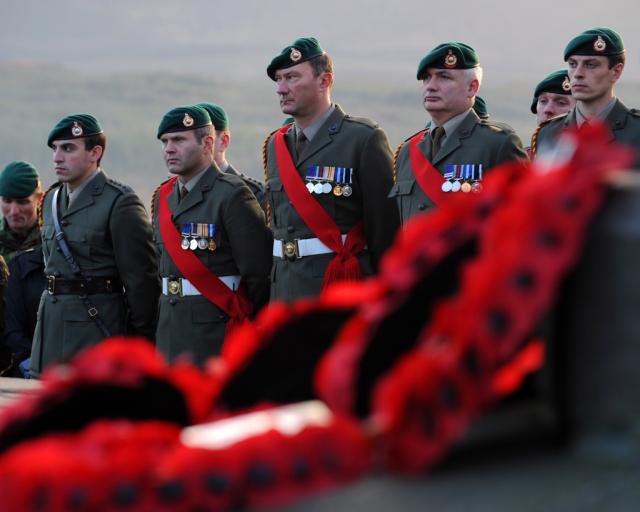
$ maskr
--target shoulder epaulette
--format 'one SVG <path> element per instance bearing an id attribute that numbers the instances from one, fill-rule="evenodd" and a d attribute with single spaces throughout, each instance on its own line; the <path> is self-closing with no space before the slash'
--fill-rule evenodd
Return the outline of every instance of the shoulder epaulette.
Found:
<path id="1" fill-rule="evenodd" d="M 37 209 L 37 213 L 38 225 L 41 227 L 43 224 L 43 218 L 42 214 L 44 202 L 47 195 L 54 189 L 62 186 L 62 182 L 59 181 L 52 184 L 43 194 L 38 204 Z"/>
<path id="2" fill-rule="evenodd" d="M 492 120 L 486 119 L 480 119 L 479 124 L 486 126 L 496 132 L 514 132 L 513 128 L 508 124 Z"/>
<path id="3" fill-rule="evenodd" d="M 260 188 L 264 188 L 264 184 L 258 180 L 247 175 L 243 173 L 241 175 L 242 179 Z"/>
<path id="4" fill-rule="evenodd" d="M 107 184 L 118 190 L 122 192 L 132 192 L 132 188 L 110 177 L 109 176 L 106 180 L 106 184 Z"/>
<path id="5" fill-rule="evenodd" d="M 628 110 L 630 111 L 630 113 L 635 117 L 640 117 L 640 109 L 632 108 Z"/>
<path id="6" fill-rule="evenodd" d="M 377 128 L 378 124 L 372 120 L 367 118 L 360 117 L 356 117 L 349 115 L 345 115 L 344 120 L 347 121 L 365 125 L 371 128 Z"/>

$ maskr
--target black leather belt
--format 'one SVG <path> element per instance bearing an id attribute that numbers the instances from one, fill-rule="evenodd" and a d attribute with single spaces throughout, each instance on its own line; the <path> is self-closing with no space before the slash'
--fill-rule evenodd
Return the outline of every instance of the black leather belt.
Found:
<path id="1" fill-rule="evenodd" d="M 88 278 L 84 280 L 78 279 L 73 279 L 57 278 L 54 276 L 47 276 L 47 289 L 48 293 L 53 295 L 60 294 L 68 294 L 87 295 L 109 293 L 122 293 L 122 284 L 119 278 L 105 277 L 98 277 Z"/>

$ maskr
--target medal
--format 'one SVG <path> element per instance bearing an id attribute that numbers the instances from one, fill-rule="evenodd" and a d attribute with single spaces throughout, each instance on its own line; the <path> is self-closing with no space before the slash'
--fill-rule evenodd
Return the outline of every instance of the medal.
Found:
<path id="1" fill-rule="evenodd" d="M 217 246 L 214 240 L 212 239 L 211 238 L 208 242 L 208 250 L 211 252 L 215 251 L 217 247 Z"/>
<path id="2" fill-rule="evenodd" d="M 441 188 L 443 192 L 450 192 L 452 189 L 452 185 L 451 181 L 446 181 L 442 184 Z"/>
<path id="3" fill-rule="evenodd" d="M 189 249 L 189 240 L 187 237 L 183 237 L 181 243 L 181 247 L 184 251 L 185 250 Z"/>
<path id="4" fill-rule="evenodd" d="M 454 177 L 454 169 L 453 164 L 447 164 L 445 170 L 444 176 L 445 180 L 441 186 L 441 190 L 444 192 L 450 192 L 452 188 L 452 183 L 451 181 Z"/>
<path id="5" fill-rule="evenodd" d="M 337 184 L 333 187 L 333 194 L 336 196 L 340 196 L 343 194 L 343 190 L 341 185 Z"/>
<path id="6" fill-rule="evenodd" d="M 345 197 L 350 197 L 352 194 L 353 193 L 352 188 L 350 185 L 347 184 L 342 187 L 342 195 Z"/>
<path id="7" fill-rule="evenodd" d="M 306 185 L 307 190 L 308 188 L 309 193 L 313 193 L 314 191 L 314 184 L 310 182 L 309 181 Z"/>
<path id="8" fill-rule="evenodd" d="M 479 182 L 474 182 L 471 186 L 471 188 L 472 192 L 477 193 L 481 192 L 483 189 L 483 187 L 481 183 Z"/>
<path id="9" fill-rule="evenodd" d="M 202 238 L 197 241 L 197 245 L 199 249 L 203 250 L 207 249 L 208 245 L 208 241 L 206 239 Z"/>
<path id="10" fill-rule="evenodd" d="M 457 180 L 452 183 L 451 191 L 453 192 L 457 192 L 460 191 L 461 187 L 461 185 L 460 181 Z"/>
<path id="11" fill-rule="evenodd" d="M 323 190 L 323 184 L 321 183 L 316 183 L 314 186 L 314 193 L 317 194 L 321 194 Z"/>
<path id="12" fill-rule="evenodd" d="M 192 238 L 189 243 L 189 248 L 194 251 L 198 248 L 198 243 L 196 239 L 194 238 Z"/>
<path id="13" fill-rule="evenodd" d="M 332 192 L 333 187 L 332 186 L 329 182 L 325 182 L 323 185 L 323 192 L 324 194 L 328 194 Z"/>
<path id="14" fill-rule="evenodd" d="M 461 191 L 465 193 L 469 193 L 472 189 L 472 185 L 468 182 L 464 182 L 461 186 Z"/>

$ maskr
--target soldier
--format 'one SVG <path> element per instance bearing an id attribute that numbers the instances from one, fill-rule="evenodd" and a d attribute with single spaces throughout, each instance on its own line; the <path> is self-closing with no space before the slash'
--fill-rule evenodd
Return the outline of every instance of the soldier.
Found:
<path id="1" fill-rule="evenodd" d="M 231 135 L 229 127 L 228 117 L 223 108 L 216 104 L 210 103 L 200 103 L 196 105 L 206 110 L 209 114 L 215 131 L 215 135 L 213 153 L 213 160 L 221 171 L 227 173 L 235 175 L 241 178 L 253 193 L 266 214 L 266 207 L 264 191 L 264 185 L 259 181 L 248 176 L 234 168 L 226 159 L 226 151 L 230 144 Z"/>
<path id="2" fill-rule="evenodd" d="M 347 115 L 330 99 L 334 78 L 332 61 L 315 38 L 301 38 L 285 48 L 269 63 L 267 74 L 275 83 L 283 115 L 294 117 L 295 123 L 286 125 L 269 135 L 263 149 L 266 183 L 271 227 L 274 234 L 271 292 L 272 299 L 289 300 L 318 294 L 323 286 L 337 279 L 356 278 L 374 273 L 382 254 L 391 243 L 398 226 L 397 212 L 386 196 L 392 184 L 392 157 L 386 134 L 372 121 Z"/>
<path id="3" fill-rule="evenodd" d="M 156 344 L 160 352 L 171 361 L 183 354 L 201 366 L 209 357 L 220 353 L 227 327 L 232 327 L 268 302 L 272 238 L 263 213 L 254 195 L 238 176 L 221 172 L 211 159 L 215 135 L 210 117 L 206 110 L 196 106 L 174 108 L 162 118 L 157 134 L 161 142 L 167 168 L 175 177 L 163 183 L 154 194 L 152 210 L 154 233 L 160 260 L 159 271 L 162 283 Z"/>
<path id="4" fill-rule="evenodd" d="M 571 87 L 567 72 L 566 70 L 560 70 L 552 73 L 543 79 L 535 88 L 533 100 L 531 106 L 531 112 L 536 115 L 538 125 L 552 118 L 570 111 L 575 105 L 575 100 L 571 94 Z"/>
<path id="5" fill-rule="evenodd" d="M 7 165 L 0 176 L 0 207 L 2 215 L 0 222 L 0 254 L 8 265 L 17 251 L 32 248 L 40 243 L 40 231 L 37 220 L 37 207 L 42 196 L 41 186 L 38 173 L 31 164 L 21 161 L 14 161 Z"/>
<path id="6" fill-rule="evenodd" d="M 106 145 L 106 137 L 97 119 L 87 114 L 77 114 L 63 118 L 50 132 L 47 143 L 53 150 L 53 159 L 58 180 L 45 195 L 42 208 L 42 237 L 47 287 L 40 300 L 31 361 L 31 371 L 36 377 L 50 364 L 67 360 L 79 351 L 111 335 L 141 335 L 153 340 L 158 298 L 157 265 L 149 219 L 141 201 L 130 188 L 109 178 L 100 166 Z"/>
<path id="7" fill-rule="evenodd" d="M 396 153 L 396 182 L 388 196 L 395 199 L 403 222 L 407 221 L 411 216 L 436 206 L 452 192 L 467 192 L 481 190 L 483 173 L 497 165 L 510 160 L 526 158 L 521 141 L 509 126 L 480 118 L 472 108 L 482 79 L 482 71 L 477 54 L 474 49 L 464 43 L 452 42 L 440 44 L 422 59 L 418 67 L 417 79 L 422 81 L 422 97 L 425 108 L 432 118 L 432 126 L 427 130 L 422 130 L 402 143 Z"/>
<path id="8" fill-rule="evenodd" d="M 593 28 L 582 33 L 570 41 L 564 51 L 564 59 L 568 66 L 568 74 L 572 94 L 576 101 L 576 106 L 566 114 L 541 123 L 532 137 L 532 150 L 534 158 L 538 148 L 553 147 L 560 134 L 569 127 L 581 126 L 585 122 L 594 119 L 604 122 L 611 130 L 612 140 L 633 146 L 636 150 L 640 150 L 640 112 L 634 109 L 628 109 L 616 96 L 614 90 L 616 82 L 620 79 L 625 65 L 625 50 L 621 36 L 610 28 Z M 640 152 L 637 152 L 633 168 L 640 169 Z"/>

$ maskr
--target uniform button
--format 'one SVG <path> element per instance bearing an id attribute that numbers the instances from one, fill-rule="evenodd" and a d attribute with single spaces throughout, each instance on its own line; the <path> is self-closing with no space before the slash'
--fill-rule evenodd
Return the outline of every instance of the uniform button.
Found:
<path id="1" fill-rule="evenodd" d="M 425 210 L 426 206 L 424 203 L 420 203 L 418 206 L 418 209 L 421 211 Z"/>
<path id="2" fill-rule="evenodd" d="M 63 226 L 67 226 L 71 223 L 67 220 L 62 220 L 60 224 Z"/>
<path id="3" fill-rule="evenodd" d="M 287 228 L 288 233 L 293 233 L 295 231 L 295 227 L 290 225 Z"/>
<path id="4" fill-rule="evenodd" d="M 54 277 L 58 278 L 61 277 L 61 272 L 57 271 L 53 273 Z"/>
<path id="5" fill-rule="evenodd" d="M 169 300 L 169 304 L 173 306 L 177 303 L 177 300 L 174 298 L 170 298 Z"/>
<path id="6" fill-rule="evenodd" d="M 271 190 L 271 188 L 270 184 L 266 184 L 265 186 L 266 190 Z"/>
<path id="7" fill-rule="evenodd" d="M 226 319 L 225 315 L 221 314 L 220 314 L 218 318 L 221 322 L 222 321 Z"/>

